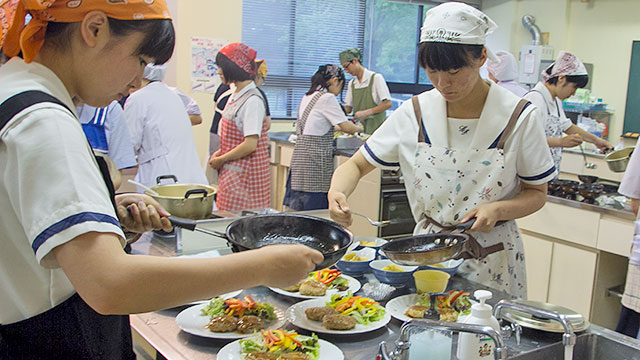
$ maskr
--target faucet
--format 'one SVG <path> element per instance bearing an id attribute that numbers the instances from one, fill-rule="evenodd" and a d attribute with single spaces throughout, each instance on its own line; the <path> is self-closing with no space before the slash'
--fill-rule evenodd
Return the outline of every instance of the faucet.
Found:
<path id="1" fill-rule="evenodd" d="M 379 351 L 376 360 L 408 360 L 410 344 L 409 338 L 412 331 L 418 329 L 423 330 L 432 329 L 481 334 L 489 336 L 495 343 L 494 358 L 497 360 L 503 360 L 507 359 L 507 351 L 502 337 L 500 333 L 489 326 L 470 324 L 429 320 L 423 319 L 419 320 L 413 319 L 404 323 L 401 329 L 401 333 L 399 338 L 395 343 L 396 347 L 392 352 L 388 352 L 385 340 L 379 344 Z"/>
<path id="2" fill-rule="evenodd" d="M 501 310 L 506 308 L 526 313 L 536 317 L 558 321 L 564 327 L 564 334 L 562 338 L 562 342 L 565 347 L 575 345 L 576 341 L 576 336 L 572 325 L 566 315 L 558 313 L 558 312 L 541 309 L 531 306 L 506 300 L 502 300 L 494 306 L 493 314 L 496 319 L 500 320 Z"/>

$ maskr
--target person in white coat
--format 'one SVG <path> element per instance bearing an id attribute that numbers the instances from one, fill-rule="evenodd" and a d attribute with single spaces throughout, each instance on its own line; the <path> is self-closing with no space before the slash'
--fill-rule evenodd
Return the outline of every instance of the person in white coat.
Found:
<path id="1" fill-rule="evenodd" d="M 543 124 L 548 143 L 555 166 L 559 171 L 562 155 L 562 148 L 569 148 L 577 146 L 586 141 L 594 144 L 603 152 L 612 148 L 611 144 L 607 141 L 582 129 L 571 122 L 564 112 L 561 102 L 573 95 L 578 88 L 584 88 L 588 82 L 588 74 L 584 65 L 575 55 L 561 50 L 555 62 L 545 69 L 542 73 L 544 82 L 538 82 L 532 90 L 523 97 L 530 101 L 539 109 L 539 121 Z"/>
<path id="2" fill-rule="evenodd" d="M 145 69 L 143 76 L 143 87 L 130 95 L 125 105 L 125 113 L 132 141 L 139 165 L 135 180 L 147 186 L 153 186 L 157 184 L 157 176 L 174 175 L 180 183 L 200 184 L 208 185 L 207 181 L 196 150 L 190 121 L 183 103 L 177 94 L 170 89 L 162 80 L 166 71 L 166 67 L 149 64 Z"/>
<path id="3" fill-rule="evenodd" d="M 640 152 L 637 144 L 636 148 L 632 155 L 619 188 L 617 192 L 630 198 L 632 209 L 636 216 L 635 227 L 629 261 L 625 287 L 621 303 L 622 307 L 619 320 L 616 331 L 626 335 L 640 339 L 640 230 L 640 221 L 637 217 L 640 206 Z"/>
<path id="4" fill-rule="evenodd" d="M 519 97 L 523 96 L 527 93 L 527 89 L 526 89 L 517 83 L 518 75 L 518 66 L 515 57 L 509 52 L 501 50 L 496 52 L 495 54 L 499 61 L 495 61 L 490 59 L 487 62 L 487 69 L 489 74 L 489 78 L 501 86 L 509 90 Z"/>
<path id="5" fill-rule="evenodd" d="M 348 227 L 353 222 L 347 200 L 361 178 L 376 167 L 384 169 L 401 169 L 412 213 L 417 224 L 414 230 L 416 234 L 437 232 L 474 219 L 470 232 L 481 248 L 459 268 L 458 273 L 469 279 L 526 299 L 526 277 L 523 243 L 514 219 L 529 215 L 542 207 L 546 200 L 547 183 L 556 174 L 541 124 L 535 121 L 534 108 L 504 88 L 480 77 L 479 70 L 491 53 L 484 45 L 486 36 L 496 28 L 495 23 L 479 10 L 461 3 L 447 2 L 427 11 L 419 47 L 419 60 L 435 88 L 416 96 L 401 105 L 366 142 L 356 154 L 334 172 L 328 196 L 330 215 L 338 223 Z M 497 221 L 507 221 L 498 226 Z"/>

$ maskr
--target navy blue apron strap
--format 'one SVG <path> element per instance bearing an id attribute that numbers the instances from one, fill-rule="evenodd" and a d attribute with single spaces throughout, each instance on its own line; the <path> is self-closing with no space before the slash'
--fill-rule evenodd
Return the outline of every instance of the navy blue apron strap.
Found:
<path id="1" fill-rule="evenodd" d="M 63 102 L 51 95 L 42 91 L 34 90 L 30 90 L 14 95 L 3 102 L 0 106 L 0 130 L 13 118 L 20 112 L 25 109 L 36 104 L 45 102 L 54 103 L 62 106 L 68 110 L 73 114 L 73 112 Z"/>
<path id="2" fill-rule="evenodd" d="M 12 119 L 19 113 L 25 109 L 40 103 L 55 103 L 67 109 L 72 115 L 74 114 L 68 106 L 55 97 L 45 92 L 37 90 L 29 90 L 12 96 L 0 104 L 0 131 Z M 102 176 L 109 191 L 111 202 L 115 209 L 117 209 L 115 201 L 115 189 L 111 179 L 107 164 L 104 159 L 94 155 L 99 167 Z"/>

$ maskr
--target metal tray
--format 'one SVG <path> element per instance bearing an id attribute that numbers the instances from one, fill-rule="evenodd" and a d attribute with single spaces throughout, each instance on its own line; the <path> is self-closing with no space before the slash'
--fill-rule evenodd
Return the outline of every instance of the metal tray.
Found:
<path id="1" fill-rule="evenodd" d="M 564 333 L 564 328 L 560 323 L 554 320 L 542 319 L 520 311 L 505 308 L 502 311 L 503 318 L 527 328 L 557 333 Z M 531 306 L 549 311 L 554 311 L 566 315 L 572 325 L 575 332 L 581 332 L 587 330 L 590 324 L 582 315 L 572 310 L 560 306 L 542 302 L 522 300 L 515 300 L 514 302 Z"/>

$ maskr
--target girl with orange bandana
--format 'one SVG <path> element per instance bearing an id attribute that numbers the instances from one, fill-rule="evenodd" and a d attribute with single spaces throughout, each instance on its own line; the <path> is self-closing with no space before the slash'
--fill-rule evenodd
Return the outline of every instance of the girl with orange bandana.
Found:
<path id="1" fill-rule="evenodd" d="M 139 194 L 114 194 L 105 164 L 94 159 L 75 112 L 72 99 L 77 98 L 92 106 L 103 107 L 138 86 L 146 63 L 162 64 L 170 58 L 175 42 L 174 29 L 164 0 L 0 0 L 0 48 L 11 58 L 0 70 L 0 163 L 4 171 L 0 181 L 0 336 L 0 359 L 136 359 L 132 349 L 128 314 L 168 308 L 241 288 L 263 285 L 282 287 L 299 281 L 323 259 L 320 253 L 300 245 L 274 246 L 212 259 L 175 259 L 128 255 L 121 249 L 126 242 L 123 229 L 139 233 L 153 229 L 171 230 L 167 212 L 150 198 Z M 28 13 L 33 18 L 25 27 L 24 20 Z"/>

